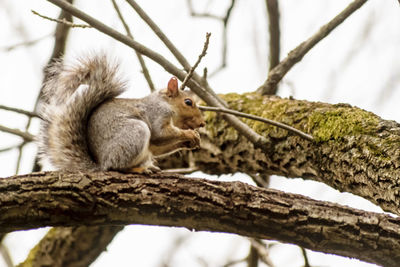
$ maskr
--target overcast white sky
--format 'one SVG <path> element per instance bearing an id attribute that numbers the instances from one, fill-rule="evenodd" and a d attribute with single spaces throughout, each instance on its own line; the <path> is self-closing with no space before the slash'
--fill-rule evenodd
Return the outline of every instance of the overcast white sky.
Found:
<path id="1" fill-rule="evenodd" d="M 400 97 L 400 6 L 397 0 L 371 0 L 312 50 L 305 58 L 290 71 L 281 84 L 279 94 L 283 96 L 291 95 L 298 99 L 335 103 L 342 102 L 357 106 L 373 112 L 384 118 L 399 121 L 398 102 Z M 53 39 L 48 37 L 33 46 L 6 51 L 4 48 L 14 44 L 47 36 L 53 32 L 55 24 L 32 14 L 31 9 L 49 17 L 57 17 L 60 10 L 44 0 L 0 0 L 0 104 L 32 110 L 42 81 L 42 71 L 52 51 Z M 171 259 L 171 266 L 221 266 L 231 259 L 242 259 L 248 254 L 249 244 L 245 238 L 229 234 L 191 233 L 185 229 L 174 229 L 161 227 L 129 226 L 117 236 L 108 249 L 92 266 L 158 266 L 167 258 L 172 245 L 178 237 L 187 237 Z M 235 5 L 229 27 L 228 67 L 210 79 L 211 86 L 219 93 L 253 91 L 265 80 L 268 67 L 268 40 L 264 1 L 259 0 L 245 1 L 241 0 Z M 207 67 L 211 73 L 219 64 L 221 59 L 221 23 L 210 19 L 190 18 L 185 0 L 163 1 L 149 0 L 138 2 L 158 24 L 189 60 L 194 62 L 202 48 L 206 32 L 211 32 L 212 36 L 208 54 L 199 68 Z M 282 34 L 282 57 L 316 31 L 352 1 L 346 0 L 280 0 Z M 91 29 L 72 29 L 66 53 L 68 57 L 90 50 L 103 49 L 120 59 L 125 75 L 130 81 L 130 89 L 125 96 L 140 97 L 149 92 L 134 53 L 130 49 Z M 304 194 L 317 199 L 328 200 L 364 209 L 379 211 L 381 210 L 367 201 L 314 182 L 273 177 L 271 187 L 286 191 Z M 130 8 L 122 1 L 118 1 L 136 39 L 176 63 L 163 45 Z M 9 234 L 5 241 L 16 264 L 24 259 L 28 251 L 46 231 L 46 229 Z M 123 30 L 109 1 L 77 1 L 77 6 L 116 29 Z M 299 266 L 303 264 L 300 248 L 290 245 L 278 245 L 271 248 L 271 259 L 276 266 Z M 375 266 L 345 258 L 309 252 L 311 264 L 315 266 Z M 0 178 L 14 175 L 18 150 L 0 153 Z M 26 117 L 0 110 L 0 124 L 12 128 L 25 129 Z M 223 14 L 229 1 L 204 1 L 195 1 L 197 10 L 204 11 L 204 7 L 209 4 L 206 10 L 218 14 Z M 170 76 L 159 66 L 147 61 L 154 81 L 158 88 L 165 86 Z M 20 173 L 29 173 L 36 146 L 30 143 L 24 150 Z M 19 138 L 0 132 L 0 149 L 21 143 Z M 226 176 L 217 179 L 251 181 L 244 175 L 238 174 L 234 176 Z M 39 122 L 35 121 L 30 130 L 34 135 Z M 205 177 L 200 172 L 192 176 Z M 0 266 L 5 263 L 0 258 Z"/>

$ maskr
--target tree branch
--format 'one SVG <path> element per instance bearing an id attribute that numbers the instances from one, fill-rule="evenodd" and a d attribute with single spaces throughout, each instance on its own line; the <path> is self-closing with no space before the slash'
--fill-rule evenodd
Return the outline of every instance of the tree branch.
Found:
<path id="1" fill-rule="evenodd" d="M 131 174 L 127 175 L 114 172 L 106 172 L 78 174 L 70 173 L 48 172 L 31 174 L 0 179 L 0 230 L 4 232 L 48 226 L 110 225 L 143 224 L 186 227 L 191 230 L 225 232 L 263 239 L 273 239 L 297 244 L 310 249 L 351 257 L 386 266 L 396 266 L 400 260 L 400 219 L 384 214 L 363 211 L 327 202 L 317 201 L 300 195 L 290 194 L 275 190 L 255 187 L 239 182 L 224 182 L 187 178 L 177 175 L 158 174 L 149 176 Z"/>
<path id="2" fill-rule="evenodd" d="M 0 125 L 0 131 L 8 133 L 21 137 L 25 142 L 29 142 L 34 140 L 34 136 L 31 134 L 27 132 L 23 132 L 17 129 L 14 129 L 10 128 Z"/>
<path id="3" fill-rule="evenodd" d="M 276 67 L 269 72 L 268 77 L 264 84 L 257 89 L 257 91 L 264 95 L 267 94 L 272 94 L 276 89 L 277 85 L 288 71 L 298 62 L 304 57 L 306 53 L 310 51 L 313 47 L 346 19 L 354 12 L 362 6 L 368 0 L 354 0 L 351 4 L 329 22 L 320 28 L 321 29 L 307 40 L 302 43 L 289 53 L 287 57 L 280 62 Z"/>
<path id="4" fill-rule="evenodd" d="M 200 110 L 207 111 L 219 112 L 233 114 L 233 115 L 246 118 L 263 122 L 272 125 L 276 126 L 291 132 L 309 141 L 314 141 L 314 139 L 312 136 L 292 127 L 282 123 L 272 120 L 253 115 L 225 108 L 215 107 L 199 106 Z"/>
<path id="5" fill-rule="evenodd" d="M 153 82 L 151 78 L 150 74 L 143 57 L 140 53 L 135 50 L 135 53 L 138 59 L 140 65 L 142 69 L 143 74 L 147 82 L 151 92 L 153 92 L 156 90 Z M 116 0 L 111 0 L 115 10 L 120 20 L 124 27 L 127 34 L 130 38 L 134 39 L 130 29 L 123 16 L 116 2 Z"/>
<path id="6" fill-rule="evenodd" d="M 279 20 L 280 16 L 279 11 L 278 0 L 265 0 L 268 15 L 269 37 L 269 72 L 279 63 L 280 53 L 280 27 Z M 273 93 L 274 94 L 277 92 Z"/>
<path id="7" fill-rule="evenodd" d="M 201 61 L 201 60 L 206 54 L 208 48 L 209 42 L 210 36 L 211 38 L 211 33 L 206 33 L 206 40 L 203 46 L 203 47 L 202 51 L 194 65 L 191 67 L 183 81 L 180 87 L 180 90 L 184 90 L 186 85 L 188 81 L 192 76 L 195 70 L 198 66 Z"/>
<path id="8" fill-rule="evenodd" d="M 37 113 L 16 108 L 11 107 L 2 105 L 0 105 L 0 109 L 8 111 L 10 111 L 18 113 L 25 115 L 29 117 L 40 117 L 37 114 Z"/>
<path id="9" fill-rule="evenodd" d="M 80 24 L 76 24 L 69 21 L 65 19 L 59 19 L 51 18 L 47 16 L 42 15 L 37 12 L 33 10 L 30 11 L 34 14 L 44 19 L 55 22 L 61 24 L 63 24 L 69 27 L 78 28 L 91 28 L 91 26 L 90 25 Z"/>
<path id="10" fill-rule="evenodd" d="M 201 138 L 202 142 L 200 150 L 192 151 L 194 163 L 197 169 L 206 173 L 219 175 L 237 173 L 260 174 L 261 178 L 273 174 L 288 177 L 301 177 L 322 182 L 340 191 L 344 191 L 358 195 L 371 201 L 385 210 L 400 215 L 400 194 L 398 190 L 400 183 L 400 124 L 393 121 L 384 120 L 370 112 L 344 104 L 331 105 L 326 103 L 302 101 L 291 99 L 282 99 L 276 96 L 261 96 L 257 93 L 240 94 L 227 94 L 224 98 L 233 109 L 243 112 L 274 120 L 278 120 L 310 134 L 315 138 L 315 142 L 311 142 L 290 134 L 286 131 L 264 123 L 246 119 L 242 120 L 261 135 L 267 138 L 269 144 L 266 150 L 257 149 L 243 137 L 235 133 L 226 122 L 220 119 L 218 114 L 209 112 L 205 113 L 206 125 Z M 171 157 L 159 161 L 161 168 L 181 168 L 188 167 L 183 151 L 179 158 Z"/>
<path id="11" fill-rule="evenodd" d="M 222 59 L 219 67 L 216 68 L 209 76 L 213 76 L 226 67 L 227 63 L 228 33 L 228 26 L 232 12 L 233 9 L 236 2 L 235 0 L 231 0 L 231 2 L 226 11 L 224 16 L 218 16 L 207 12 L 199 13 L 194 10 L 191 0 L 187 0 L 188 6 L 191 16 L 195 17 L 199 17 L 210 18 L 218 20 L 222 23 L 223 27 L 222 34 Z"/>

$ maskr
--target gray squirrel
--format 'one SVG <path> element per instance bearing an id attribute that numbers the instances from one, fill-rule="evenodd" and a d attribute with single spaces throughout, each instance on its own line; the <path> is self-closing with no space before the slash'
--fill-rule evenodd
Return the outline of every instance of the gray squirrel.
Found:
<path id="1" fill-rule="evenodd" d="M 39 158 L 43 160 L 47 159 L 57 169 L 69 171 L 86 170 L 92 171 L 109 170 L 128 172 L 148 173 L 161 170 L 155 165 L 155 158 L 160 157 L 184 149 L 194 149 L 200 146 L 200 136 L 196 129 L 205 125 L 203 117 L 194 100 L 191 91 L 179 90 L 177 79 L 173 77 L 169 82 L 167 88 L 155 92 L 141 99 L 116 98 L 126 89 L 126 84 L 118 75 L 118 64 L 110 61 L 104 53 L 98 53 L 82 57 L 72 64 L 67 64 L 60 61 L 53 63 L 47 70 L 47 78 L 42 89 L 41 98 L 38 111 L 42 121 L 38 137 L 39 151 Z"/>

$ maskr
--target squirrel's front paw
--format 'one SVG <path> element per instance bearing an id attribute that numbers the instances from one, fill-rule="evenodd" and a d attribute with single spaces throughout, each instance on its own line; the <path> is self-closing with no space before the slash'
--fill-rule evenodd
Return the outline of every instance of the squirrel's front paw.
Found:
<path id="1" fill-rule="evenodd" d="M 183 142 L 183 147 L 190 149 L 193 149 L 200 148 L 200 135 L 197 131 L 193 130 L 186 130 L 186 135 L 188 139 L 187 141 Z"/>

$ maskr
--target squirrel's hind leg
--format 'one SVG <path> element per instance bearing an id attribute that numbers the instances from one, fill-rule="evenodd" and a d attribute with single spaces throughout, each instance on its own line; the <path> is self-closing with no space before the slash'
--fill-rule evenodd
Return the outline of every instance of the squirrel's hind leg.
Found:
<path id="1" fill-rule="evenodd" d="M 122 125 L 118 125 L 118 132 L 109 144 L 100 163 L 103 170 L 114 170 L 124 172 L 151 173 L 160 169 L 153 164 L 153 156 L 149 148 L 151 132 L 146 123 L 140 120 L 130 118 Z"/>

